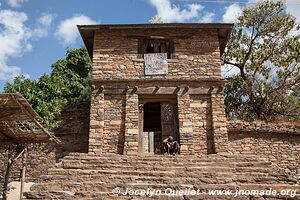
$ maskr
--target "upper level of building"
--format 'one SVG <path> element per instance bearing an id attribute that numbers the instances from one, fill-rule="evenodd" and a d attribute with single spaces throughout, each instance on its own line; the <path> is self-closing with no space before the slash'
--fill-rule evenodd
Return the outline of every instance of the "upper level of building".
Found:
<path id="1" fill-rule="evenodd" d="M 221 67 L 220 58 L 225 48 L 229 36 L 234 24 L 200 24 L 196 23 L 188 24 L 172 24 L 146 24 L 82 25 L 78 26 L 79 30 L 93 63 L 92 79 L 95 81 L 100 80 L 115 80 L 119 81 L 124 80 L 221 80 Z"/>

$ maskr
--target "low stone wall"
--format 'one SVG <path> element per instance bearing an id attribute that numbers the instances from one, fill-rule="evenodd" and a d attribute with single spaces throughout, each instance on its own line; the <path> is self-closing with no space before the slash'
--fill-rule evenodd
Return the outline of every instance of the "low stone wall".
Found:
<path id="1" fill-rule="evenodd" d="M 287 169 L 291 170 L 295 170 L 299 169 L 300 165 L 300 124 L 294 123 L 289 123 L 279 122 L 275 123 L 253 122 L 230 121 L 228 124 L 228 151 L 233 153 L 248 154 L 254 154 L 263 157 L 267 158 L 268 160 L 278 164 L 278 166 Z"/>
<path id="2" fill-rule="evenodd" d="M 88 142 L 89 120 L 89 103 L 82 103 L 84 104 L 72 105 L 67 107 L 62 111 L 60 116 L 61 124 L 58 128 L 53 130 L 56 136 L 61 140 L 61 144 L 38 144 L 30 145 L 28 153 L 27 160 L 26 181 L 38 182 L 41 175 L 47 174 L 47 170 L 55 165 L 59 160 L 59 159 L 72 152 L 88 152 Z M 6 166 L 6 155 L 4 151 L 4 147 L 0 147 L 0 190 L 2 191 L 3 182 L 4 174 Z M 22 161 L 20 158 L 16 163 L 12 170 L 10 177 L 10 181 L 20 179 L 20 174 L 22 166 Z"/>

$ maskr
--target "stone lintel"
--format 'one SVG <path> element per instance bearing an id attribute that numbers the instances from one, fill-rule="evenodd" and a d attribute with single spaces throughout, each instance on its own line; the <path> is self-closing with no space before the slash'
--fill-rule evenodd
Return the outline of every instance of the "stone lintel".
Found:
<path id="1" fill-rule="evenodd" d="M 166 83 L 171 83 L 174 85 L 196 85 L 194 84 L 200 85 L 219 86 L 223 86 L 226 82 L 226 80 L 222 79 L 193 79 L 189 78 L 171 79 L 167 79 L 155 77 L 141 77 L 143 78 L 133 79 L 93 79 L 89 81 L 90 85 L 92 85 L 96 87 L 104 85 L 114 84 L 131 85 L 141 85 L 149 83 L 158 83 L 158 82 L 163 84 Z"/>
<path id="2" fill-rule="evenodd" d="M 179 94 L 177 95 L 189 94 L 193 95 L 194 94 L 214 94 L 219 93 L 223 90 L 221 86 L 217 87 L 204 87 L 206 86 L 200 87 L 161 87 L 157 86 L 155 87 L 145 87 L 141 88 L 133 87 L 126 87 L 120 88 L 104 87 L 99 89 L 99 92 L 101 92 L 105 94 Z"/>

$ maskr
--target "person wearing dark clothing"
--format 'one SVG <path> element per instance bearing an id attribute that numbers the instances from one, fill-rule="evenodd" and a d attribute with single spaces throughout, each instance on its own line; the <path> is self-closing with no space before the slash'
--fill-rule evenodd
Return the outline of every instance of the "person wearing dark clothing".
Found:
<path id="1" fill-rule="evenodd" d="M 178 142 L 174 140 L 172 136 L 169 136 L 169 137 L 163 140 L 163 145 L 165 153 L 165 154 L 170 155 L 176 155 L 179 151 L 179 144 Z"/>

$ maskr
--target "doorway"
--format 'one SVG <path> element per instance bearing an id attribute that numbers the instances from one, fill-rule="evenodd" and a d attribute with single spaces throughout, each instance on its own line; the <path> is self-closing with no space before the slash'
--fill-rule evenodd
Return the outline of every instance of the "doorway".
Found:
<path id="1" fill-rule="evenodd" d="M 145 104 L 144 105 L 144 125 L 143 130 L 144 132 L 155 131 L 161 131 L 162 127 L 161 126 L 161 107 L 160 102 L 150 102 Z"/>
<path id="2" fill-rule="evenodd" d="M 160 152 L 161 151 L 161 147 L 160 147 L 162 139 L 162 132 L 161 113 L 161 106 L 160 102 L 150 102 L 144 104 L 144 115 L 143 117 L 144 121 L 143 126 L 143 131 L 146 135 L 146 138 L 148 134 L 148 147 L 149 145 L 148 151 L 153 151 L 153 153 L 158 153 L 158 148 Z M 153 143 L 153 144 L 150 143 L 154 142 Z M 153 147 L 150 146 L 153 145 Z"/>
<path id="3" fill-rule="evenodd" d="M 179 135 L 178 114 L 177 95 L 152 95 L 150 96 L 139 96 L 139 103 L 141 106 L 139 121 L 140 127 L 140 142 L 139 146 L 140 148 L 140 152 L 154 154 L 163 154 L 164 152 L 162 141 L 169 136 L 172 136 L 176 141 L 180 141 Z"/>

